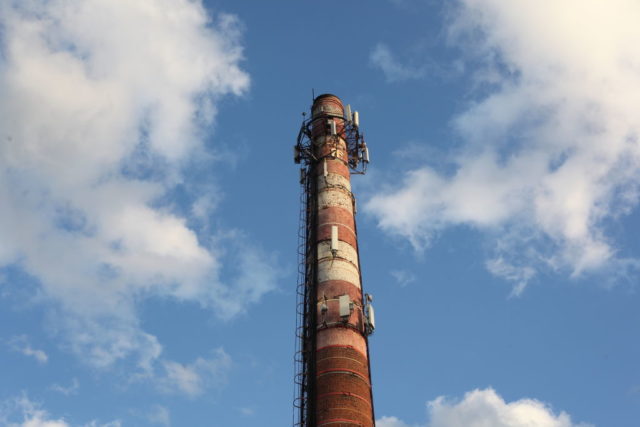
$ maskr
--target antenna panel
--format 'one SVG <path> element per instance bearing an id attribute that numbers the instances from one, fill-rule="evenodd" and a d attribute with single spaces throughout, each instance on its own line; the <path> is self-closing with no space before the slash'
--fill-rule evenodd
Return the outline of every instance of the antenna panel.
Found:
<path id="1" fill-rule="evenodd" d="M 339 243 L 338 242 L 338 227 L 334 225 L 332 225 L 331 232 L 331 250 L 333 251 L 337 251 Z"/>
<path id="2" fill-rule="evenodd" d="M 341 317 L 345 317 L 350 316 L 351 312 L 350 303 L 350 299 L 349 295 L 343 295 L 339 296 L 339 313 Z"/>

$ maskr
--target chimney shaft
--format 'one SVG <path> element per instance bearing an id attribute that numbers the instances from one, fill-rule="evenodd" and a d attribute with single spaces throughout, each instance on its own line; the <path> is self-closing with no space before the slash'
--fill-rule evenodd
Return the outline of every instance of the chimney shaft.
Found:
<path id="1" fill-rule="evenodd" d="M 305 285 L 310 296 L 306 299 L 305 320 L 308 331 L 301 337 L 306 366 L 306 392 L 303 413 L 299 425 L 306 427 L 321 427 L 374 426 L 374 420 L 367 336 L 370 332 L 362 291 L 355 217 L 355 199 L 351 191 L 350 175 L 350 159 L 357 155 L 349 144 L 349 122 L 345 120 L 343 104 L 338 97 L 326 94 L 315 98 L 312 108 L 312 115 L 307 128 L 310 141 L 307 174 L 307 207 L 306 278 Z"/>

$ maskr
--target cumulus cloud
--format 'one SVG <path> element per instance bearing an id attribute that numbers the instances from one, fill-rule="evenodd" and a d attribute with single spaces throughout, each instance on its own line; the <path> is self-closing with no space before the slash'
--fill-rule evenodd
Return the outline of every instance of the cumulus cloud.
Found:
<path id="1" fill-rule="evenodd" d="M 16 336 L 10 339 L 8 343 L 11 349 L 24 355 L 29 357 L 33 357 L 38 363 L 44 364 L 48 362 L 48 356 L 43 350 L 35 349 L 30 345 L 28 338 L 24 335 L 19 335 L 21 336 Z"/>
<path id="2" fill-rule="evenodd" d="M 371 65 L 381 70 L 388 82 L 394 82 L 419 78 L 424 76 L 425 72 L 424 69 L 401 63 L 395 56 L 387 45 L 383 43 L 378 43 L 372 51 L 369 58 Z"/>
<path id="3" fill-rule="evenodd" d="M 508 403 L 492 389 L 468 391 L 460 402 L 452 402 L 441 396 L 428 403 L 430 418 L 430 427 L 481 427 L 489 425 L 493 427 L 589 427 L 585 424 L 572 422 L 571 417 L 565 412 L 555 415 L 549 406 L 535 399 L 522 399 Z"/>
<path id="4" fill-rule="evenodd" d="M 223 251 L 217 231 L 196 227 L 212 204 L 195 203 L 191 210 L 171 202 L 172 191 L 198 184 L 186 170 L 211 169 L 213 155 L 203 145 L 204 130 L 212 125 L 218 101 L 224 95 L 240 95 L 248 88 L 249 77 L 240 67 L 242 56 L 239 25 L 234 16 L 219 14 L 211 18 L 199 0 L 33 0 L 0 2 L 0 254 L 0 266 L 17 266 L 33 278 L 41 301 L 51 302 L 50 321 L 68 347 L 96 366 L 108 366 L 124 358 L 136 358 L 141 368 L 149 370 L 163 350 L 156 337 L 141 330 L 135 304 L 150 296 L 167 297 L 212 308 L 220 317 L 229 318 L 245 310 L 247 305 L 274 287 L 277 272 L 259 251 L 239 238 L 227 243 Z M 222 264 L 244 265 L 246 269 L 227 281 Z M 245 282 L 261 275 L 250 289 Z"/>
<path id="5" fill-rule="evenodd" d="M 429 418 L 428 427 L 483 427 L 488 426 L 497 427 L 593 427 L 588 424 L 573 422 L 569 414 L 562 412 L 556 415 L 549 405 L 534 399 L 522 399 L 511 402 L 507 402 L 491 388 L 482 390 L 474 390 L 465 394 L 464 398 L 459 401 L 453 401 L 441 396 L 427 403 Z M 410 427 L 396 417 L 382 417 L 376 424 L 382 427 Z"/>
<path id="6" fill-rule="evenodd" d="M 638 204 L 640 180 L 640 118 L 636 111 L 640 101 L 640 64 L 636 48 L 640 42 L 640 5 L 632 0 L 616 0 L 609 2 L 570 0 L 559 2 L 480 0 L 461 0 L 452 16 L 449 34 L 477 70 L 472 76 L 477 92 L 466 108 L 452 120 L 452 126 L 462 144 L 445 168 L 430 163 L 407 172 L 400 185 L 372 197 L 366 206 L 385 231 L 408 238 L 416 248 L 426 248 L 441 231 L 453 226 L 468 226 L 485 232 L 494 242 L 495 252 L 486 264 L 490 271 L 515 283 L 514 293 L 520 293 L 540 268 L 567 272 L 573 277 L 604 271 L 629 273 L 640 268 L 638 261 L 619 256 L 615 242 L 607 234 L 606 224 L 632 211 Z"/>

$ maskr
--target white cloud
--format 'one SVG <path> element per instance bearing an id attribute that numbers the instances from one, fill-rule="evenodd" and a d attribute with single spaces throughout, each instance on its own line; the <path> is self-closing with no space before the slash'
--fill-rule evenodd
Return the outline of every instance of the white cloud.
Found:
<path id="1" fill-rule="evenodd" d="M 26 396 L 2 402 L 0 409 L 0 422 L 4 425 L 10 427 L 71 427 L 64 419 L 51 419 L 46 411 L 42 410 L 38 405 L 30 401 Z"/>
<path id="2" fill-rule="evenodd" d="M 46 413 L 41 411 L 37 411 L 25 418 L 23 422 L 18 424 L 14 423 L 9 424 L 9 427 L 69 427 L 70 425 L 61 419 L 57 420 L 53 420 L 42 418 L 46 417 Z"/>
<path id="3" fill-rule="evenodd" d="M 44 364 L 48 362 L 48 355 L 42 350 L 32 348 L 27 337 L 24 335 L 19 335 L 21 336 L 16 336 L 10 339 L 8 343 L 11 349 L 24 355 L 29 357 L 33 357 L 38 363 Z"/>
<path id="4" fill-rule="evenodd" d="M 71 427 L 72 425 L 63 418 L 54 419 L 47 411 L 43 409 L 41 404 L 32 401 L 24 394 L 19 397 L 0 402 L 0 422 L 3 426 L 12 427 Z M 121 427 L 121 422 L 117 420 L 105 423 L 100 423 L 93 419 L 91 422 L 83 424 L 84 427 Z"/>
<path id="5" fill-rule="evenodd" d="M 159 380 L 159 386 L 161 390 L 167 393 L 183 393 L 189 396 L 194 397 L 203 393 L 207 388 L 221 386 L 225 381 L 226 375 L 232 364 L 230 356 L 222 349 L 217 349 L 213 357 L 208 359 L 199 357 L 193 362 L 189 364 L 183 364 L 172 361 L 163 361 L 164 372 Z"/>
<path id="6" fill-rule="evenodd" d="M 464 144 L 451 159 L 453 170 L 426 165 L 407 172 L 400 186 L 375 195 L 366 206 L 377 218 L 382 229 L 407 238 L 419 249 L 428 246 L 441 230 L 454 226 L 465 225 L 481 230 L 494 239 L 495 251 L 487 265 L 492 272 L 513 281 L 519 294 L 539 268 L 568 271 L 573 278 L 600 271 L 628 271 L 639 268 L 638 261 L 618 256 L 616 245 L 606 233 L 606 223 L 628 213 L 637 206 L 640 186 L 640 117 L 636 111 L 640 101 L 640 61 L 636 52 L 640 39 L 640 4 L 630 0 L 617 0 L 610 2 L 571 0 L 559 2 L 480 0 L 461 0 L 453 16 L 450 31 L 451 39 L 464 49 L 470 63 L 478 65 L 474 78 L 479 96 L 453 120 L 453 128 Z"/>
<path id="7" fill-rule="evenodd" d="M 522 266 L 518 267 L 508 263 L 502 256 L 494 258 L 487 261 L 486 266 L 489 271 L 496 276 L 501 277 L 514 283 L 512 291 L 512 296 L 520 296 L 531 278 L 535 276 L 535 271 L 532 267 L 526 266 Z"/>
<path id="8" fill-rule="evenodd" d="M 391 51 L 388 46 L 382 43 L 378 43 L 372 51 L 369 58 L 371 65 L 379 69 L 384 73 L 385 77 L 388 82 L 394 82 L 419 78 L 424 76 L 426 70 L 407 64 L 401 64 Z"/>
<path id="9" fill-rule="evenodd" d="M 534 399 L 522 399 L 508 403 L 492 389 L 468 391 L 460 402 L 452 402 L 443 397 L 439 397 L 428 404 L 430 419 L 429 427 L 482 427 L 487 426 L 502 427 L 587 427 L 587 424 L 575 424 L 567 413 L 563 412 L 557 415 L 546 404 Z"/>
<path id="10" fill-rule="evenodd" d="M 383 417 L 377 420 L 376 421 L 376 426 L 379 427 L 411 427 L 407 424 L 406 424 L 400 420 L 398 418 L 394 417 L 383 416 Z"/>
<path id="11" fill-rule="evenodd" d="M 119 360 L 134 356 L 142 369 L 149 370 L 163 350 L 156 338 L 140 329 L 135 304 L 149 296 L 168 297 L 214 309 L 219 316 L 227 319 L 245 310 L 246 306 L 274 287 L 277 272 L 260 252 L 240 239 L 225 243 L 231 248 L 223 250 L 216 230 L 201 232 L 189 225 L 206 217 L 219 195 L 209 195 L 210 202 L 197 201 L 189 214 L 182 214 L 165 200 L 177 184 L 191 185 L 185 166 L 205 162 L 208 170 L 213 156 L 202 147 L 204 129 L 213 123 L 218 98 L 228 94 L 239 95 L 248 88 L 249 78 L 238 66 L 242 58 L 238 24 L 234 16 L 219 14 L 212 20 L 199 0 L 81 0 L 0 2 L 0 236 L 0 266 L 18 265 L 38 282 L 40 300 L 55 303 L 49 318 L 67 346 L 95 366 L 108 366 Z M 235 279 L 223 281 L 223 264 L 243 265 L 246 270 L 236 272 Z M 261 278 L 248 287 L 246 281 Z"/>
<path id="12" fill-rule="evenodd" d="M 427 403 L 429 418 L 428 427 L 567 427 L 588 427 L 592 425 L 573 422 L 569 414 L 562 412 L 556 415 L 549 405 L 534 399 L 522 399 L 511 402 L 507 402 L 491 388 L 482 390 L 474 390 L 465 394 L 463 399 L 456 402 L 441 396 Z M 381 427 L 410 427 L 396 417 L 384 417 L 377 421 L 377 425 Z"/>

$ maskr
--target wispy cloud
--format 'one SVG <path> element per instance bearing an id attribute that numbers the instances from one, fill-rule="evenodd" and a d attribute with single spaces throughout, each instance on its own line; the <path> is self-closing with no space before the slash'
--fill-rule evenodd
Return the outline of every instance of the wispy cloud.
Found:
<path id="1" fill-rule="evenodd" d="M 224 318 L 232 317 L 275 286 L 276 269 L 255 246 L 237 238 L 228 249 L 218 245 L 222 238 L 212 227 L 192 227 L 214 210 L 218 194 L 193 199 L 193 208 L 172 206 L 169 195 L 180 185 L 199 184 L 190 174 L 197 168 L 212 170 L 214 156 L 204 148 L 203 136 L 213 125 L 218 100 L 225 95 L 240 95 L 248 89 L 249 77 L 240 67 L 243 57 L 238 20 L 224 13 L 211 18 L 200 1 L 162 0 L 151 2 L 85 0 L 76 2 L 54 1 L 0 2 L 0 236 L 0 268 L 13 264 L 33 277 L 42 300 L 47 302 L 63 343 L 92 365 L 105 367 L 130 356 L 137 357 L 141 368 L 148 370 L 159 358 L 163 348 L 156 338 L 140 328 L 135 303 L 153 295 L 205 306 Z M 245 265 L 234 277 L 223 274 L 223 265 Z M 245 285 L 260 274 L 259 287 Z"/>
<path id="2" fill-rule="evenodd" d="M 238 409 L 242 416 L 249 417 L 255 415 L 255 411 L 253 408 L 247 407 L 242 407 Z"/>
<path id="3" fill-rule="evenodd" d="M 66 386 L 61 385 L 56 383 L 50 386 L 50 390 L 51 390 L 64 395 L 67 396 L 73 395 L 77 393 L 80 387 L 79 382 L 77 378 L 73 378 L 70 385 Z"/>
<path id="4" fill-rule="evenodd" d="M 158 379 L 158 385 L 163 392 L 170 393 L 182 393 L 192 397 L 198 396 L 210 387 L 219 387 L 225 383 L 227 373 L 232 364 L 232 358 L 222 349 L 218 349 L 211 358 L 205 358 L 199 357 L 194 362 L 187 364 L 183 364 L 172 361 L 164 361 L 163 364 L 164 371 Z"/>
<path id="5" fill-rule="evenodd" d="M 404 287 L 414 282 L 415 282 L 416 278 L 413 274 L 407 271 L 403 270 L 391 270 L 390 274 L 396 281 L 400 287 Z"/>
<path id="6" fill-rule="evenodd" d="M 635 24 L 640 17 L 640 7 L 637 2 L 622 0 L 604 3 L 574 0 L 550 3 L 531 0 L 515 3 L 496 0 L 460 1 L 451 21 L 450 38 L 465 52 L 470 63 L 478 66 L 472 76 L 479 93 L 451 123 L 464 145 L 449 161 L 447 169 L 424 165 L 406 173 L 401 184 L 371 198 L 365 206 L 378 220 L 383 229 L 409 239 L 417 249 L 429 246 L 440 231 L 452 226 L 465 225 L 484 231 L 493 242 L 494 249 L 487 264 L 490 271 L 515 283 L 514 295 L 520 293 L 540 268 L 566 272 L 573 278 L 597 272 L 636 274 L 640 266 L 639 261 L 619 256 L 616 244 L 606 232 L 608 223 L 637 208 L 640 185 L 640 119 L 636 111 L 640 101 L 640 64 L 637 60 L 636 47 L 640 41 L 640 28 Z"/>
<path id="7" fill-rule="evenodd" d="M 30 400 L 26 394 L 22 394 L 21 396 L 0 402 L 0 422 L 3 426 L 12 427 L 71 427 L 71 424 L 63 418 L 57 418 L 53 417 L 44 409 L 40 403 Z M 96 420 L 93 420 L 87 423 L 81 424 L 82 427 L 121 427 L 122 423 L 118 420 L 102 423 Z"/>
<path id="8" fill-rule="evenodd" d="M 501 255 L 499 257 L 490 259 L 486 263 L 487 270 L 496 276 L 501 277 L 506 280 L 511 281 L 514 285 L 512 291 L 512 296 L 520 296 L 529 282 L 535 275 L 535 271 L 532 267 L 526 266 L 515 266 L 506 261 Z"/>
<path id="9" fill-rule="evenodd" d="M 500 427 L 593 427 L 589 424 L 581 423 L 575 423 L 567 412 L 560 412 L 557 416 L 549 405 L 534 399 L 522 399 L 508 403 L 492 389 L 488 388 L 483 390 L 474 390 L 465 394 L 464 398 L 458 401 L 448 399 L 442 396 L 427 403 L 430 421 L 424 427 L 481 427 L 485 426 Z M 387 416 L 377 420 L 376 425 L 380 427 L 411 427 L 397 418 Z"/>
<path id="10" fill-rule="evenodd" d="M 170 412 L 167 408 L 160 405 L 155 405 L 147 415 L 147 419 L 151 424 L 155 424 L 169 427 L 171 424 Z"/>
<path id="11" fill-rule="evenodd" d="M 45 365 L 48 361 L 48 355 L 42 350 L 38 349 L 34 349 L 29 342 L 27 335 L 19 335 L 11 338 L 8 342 L 9 346 L 12 350 L 20 353 L 26 356 L 34 358 L 38 362 Z"/>
<path id="12" fill-rule="evenodd" d="M 391 51 L 387 44 L 379 43 L 375 47 L 370 54 L 369 58 L 371 65 L 381 70 L 388 82 L 395 82 L 420 78 L 424 76 L 425 72 L 423 68 L 416 67 L 408 64 L 404 64 L 399 61 Z"/>
<path id="13" fill-rule="evenodd" d="M 51 418 L 49 414 L 38 404 L 30 400 L 25 394 L 21 396 L 13 399 L 9 399 L 2 402 L 0 408 L 0 422 L 4 425 L 11 427 L 71 427 L 63 418 L 55 419 Z"/>

